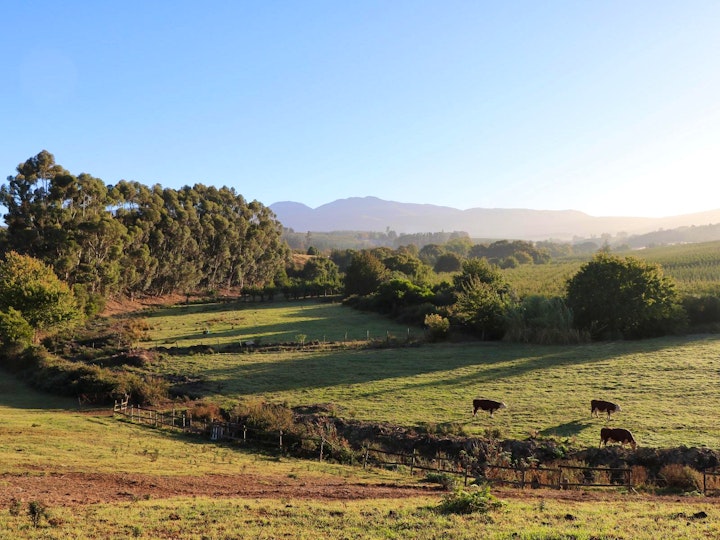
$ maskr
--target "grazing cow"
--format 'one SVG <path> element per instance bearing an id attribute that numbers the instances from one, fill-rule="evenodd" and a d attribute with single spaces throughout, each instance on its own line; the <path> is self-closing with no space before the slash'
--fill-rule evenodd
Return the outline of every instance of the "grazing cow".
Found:
<path id="1" fill-rule="evenodd" d="M 632 434 L 629 430 L 622 428 L 608 428 L 606 427 L 601 429 L 600 438 L 601 436 L 600 446 L 606 445 L 611 442 L 617 442 L 622 445 L 628 443 L 635 451 L 637 444 Z"/>
<path id="2" fill-rule="evenodd" d="M 614 403 L 608 401 L 600 400 L 591 400 L 591 415 L 598 417 L 600 412 L 607 412 L 608 420 L 613 412 L 618 412 L 622 410 L 620 406 Z"/>
<path id="3" fill-rule="evenodd" d="M 500 402 L 488 399 L 473 399 L 473 416 L 475 416 L 478 410 L 489 411 L 491 418 L 494 412 L 500 409 L 506 408 L 506 404 L 504 402 Z"/>

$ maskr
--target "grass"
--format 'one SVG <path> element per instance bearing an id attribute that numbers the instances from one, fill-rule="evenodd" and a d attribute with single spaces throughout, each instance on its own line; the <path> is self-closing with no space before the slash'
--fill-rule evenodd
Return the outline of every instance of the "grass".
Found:
<path id="1" fill-rule="evenodd" d="M 149 428 L 120 421 L 108 415 L 107 411 L 90 411 L 78 409 L 77 402 L 45 395 L 34 391 L 3 372 L 0 388 L 0 473 L 42 474 L 72 472 L 131 473 L 174 475 L 236 474 L 240 472 L 262 474 L 294 475 L 300 462 L 304 475 L 345 475 L 344 469 L 330 464 L 287 460 L 241 451 L 232 446 L 215 444 L 196 437 L 188 437 L 166 430 Z M 383 475 L 366 475 L 368 482 L 381 482 L 387 480 Z"/>
<path id="2" fill-rule="evenodd" d="M 114 505 L 95 505 L 77 508 L 48 508 L 48 519 L 42 519 L 38 528 L 32 527 L 27 515 L 10 516 L 6 510 L 0 511 L 0 539 L 35 538 L 71 539 L 130 538 L 220 539 L 229 538 L 263 539 L 289 537 L 299 539 L 389 539 L 406 538 L 429 539 L 441 538 L 498 540 L 510 538 L 527 539 L 636 539 L 717 538 L 720 532 L 717 508 L 710 504 L 691 504 L 681 501 L 646 502 L 629 497 L 625 500 L 607 501 L 558 501 L 550 499 L 506 499 L 501 507 L 486 514 L 445 515 L 435 511 L 439 501 L 430 498 L 391 500 L 328 502 L 294 500 L 253 500 L 245 499 L 213 500 L 201 498 L 141 501 Z"/>
<path id="3" fill-rule="evenodd" d="M 524 438 L 534 433 L 572 438 L 585 445 L 599 444 L 599 430 L 607 421 L 590 417 L 590 399 L 606 399 L 620 403 L 624 410 L 613 417 L 611 424 L 631 428 L 641 446 L 720 446 L 720 425 L 713 421 L 714 413 L 720 406 L 720 397 L 716 392 L 720 370 L 720 337 L 707 335 L 569 346 L 539 346 L 499 343 L 449 343 L 400 348 L 294 351 L 271 353 L 231 353 L 166 356 L 153 367 L 161 374 L 182 374 L 201 380 L 192 390 L 230 407 L 240 399 L 259 398 L 292 406 L 333 403 L 339 416 L 409 425 L 452 423 L 470 433 L 481 433 L 487 428 L 499 429 L 503 437 Z M 317 309 L 307 306 L 303 312 L 332 315 L 331 321 L 314 321 L 320 328 L 349 326 L 346 315 L 356 323 L 357 312 L 343 307 L 319 305 Z M 266 327 L 293 326 L 287 306 L 264 305 L 253 308 Z M 486 415 L 471 416 L 471 399 L 479 396 L 502 400 L 509 406 L 491 419 Z M 183 320 L 187 315 L 178 309 L 175 322 L 163 321 L 179 329 L 194 324 Z M 156 318 L 153 327 L 163 334 Z M 196 310 L 190 320 L 199 318 Z"/>
<path id="4" fill-rule="evenodd" d="M 300 301 L 296 302 L 274 302 L 270 311 L 262 304 L 237 302 L 195 305 L 181 305 L 154 310 L 145 318 L 151 328 L 151 341 L 142 345 L 186 347 L 200 345 L 213 346 L 252 340 L 258 343 L 311 342 L 346 342 L 385 339 L 389 336 L 399 339 L 415 338 L 422 334 L 422 330 L 395 323 L 381 316 L 348 309 L 337 303 L 329 302 Z"/>

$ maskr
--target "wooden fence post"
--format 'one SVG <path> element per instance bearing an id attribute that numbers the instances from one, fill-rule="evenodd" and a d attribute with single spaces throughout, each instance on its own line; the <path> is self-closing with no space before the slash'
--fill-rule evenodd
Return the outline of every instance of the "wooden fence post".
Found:
<path id="1" fill-rule="evenodd" d="M 323 460 L 324 442 L 325 444 L 324 438 L 321 438 L 321 442 L 320 451 L 319 461 L 322 462 Z"/>
<path id="2" fill-rule="evenodd" d="M 279 448 L 282 449 L 283 447 L 283 433 L 281 429 L 279 432 Z"/>
<path id="3" fill-rule="evenodd" d="M 368 460 L 369 452 L 369 447 L 365 447 L 365 450 L 363 464 L 363 469 L 366 469 Z"/>
<path id="4" fill-rule="evenodd" d="M 707 477 L 707 473 L 706 469 L 703 469 L 703 495 L 706 495 L 707 491 L 706 482 Z"/>
<path id="5" fill-rule="evenodd" d="M 413 474 L 413 470 L 415 465 L 416 455 L 416 450 L 414 447 L 411 459 L 410 473 L 411 477 Z"/>

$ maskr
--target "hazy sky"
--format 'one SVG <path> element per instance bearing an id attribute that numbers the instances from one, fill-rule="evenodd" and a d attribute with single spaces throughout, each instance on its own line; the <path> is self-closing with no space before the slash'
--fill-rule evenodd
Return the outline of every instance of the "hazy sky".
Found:
<path id="1" fill-rule="evenodd" d="M 315 207 L 340 198 L 371 195 L 389 200 L 472 208 L 576 209 L 594 215 L 666 216 L 720 208 L 720 1 L 480 1 L 365 0 L 301 1 L 61 1 L 4 2 L 1 10 L 0 63 L 4 77 L 0 90 L 0 175 L 14 175 L 16 165 L 46 148 L 71 173 L 88 172 L 111 184 L 124 179 L 176 188 L 197 183 L 232 186 L 247 199 L 269 204 L 289 200 Z"/>

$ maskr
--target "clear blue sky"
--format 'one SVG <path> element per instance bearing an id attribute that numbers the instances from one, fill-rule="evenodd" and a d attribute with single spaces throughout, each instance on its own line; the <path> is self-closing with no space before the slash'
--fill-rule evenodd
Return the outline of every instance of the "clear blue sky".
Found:
<path id="1" fill-rule="evenodd" d="M 720 208 L 720 1 L 426 1 L 418 0 L 294 1 L 63 1 L 4 2 L 0 48 L 3 81 L 0 87 L 0 175 L 14 175 L 16 165 L 46 148 L 71 173 L 88 172 L 111 184 L 123 179 L 174 187 L 198 183 L 232 186 L 246 198 L 267 204 L 289 200 L 315 207 L 340 198 L 370 195 L 401 202 L 429 203 L 455 207 L 573 209 L 596 215 L 666 216 Z"/>

